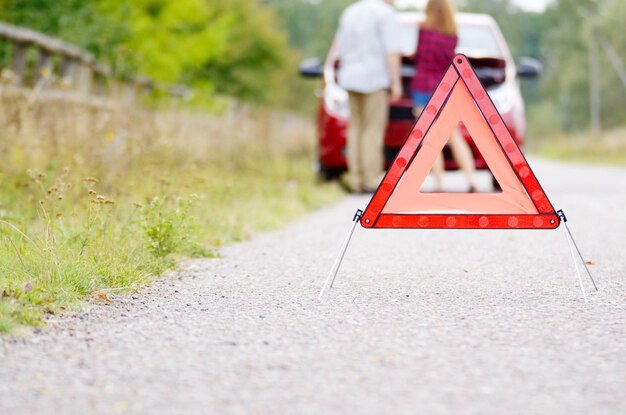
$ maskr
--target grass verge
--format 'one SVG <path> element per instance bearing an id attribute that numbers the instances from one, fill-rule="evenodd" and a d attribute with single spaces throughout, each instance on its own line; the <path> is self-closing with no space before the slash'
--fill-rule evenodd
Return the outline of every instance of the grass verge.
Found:
<path id="1" fill-rule="evenodd" d="M 120 177 L 108 186 L 106 196 L 97 177 L 72 174 L 71 170 L 40 172 L 32 172 L 26 177 L 5 177 L 0 198 L 12 201 L 11 207 L 4 206 L 0 223 L 0 332 L 8 332 L 24 325 L 41 326 L 45 314 L 79 308 L 84 300 L 94 295 L 129 292 L 149 283 L 152 277 L 175 265 L 176 259 L 183 257 L 209 257 L 217 255 L 220 246 L 245 239 L 255 232 L 277 227 L 301 214 L 337 199 L 341 193 L 336 187 L 317 185 L 311 172 L 309 159 L 303 157 L 291 158 L 275 156 L 250 159 L 237 166 L 212 165 L 172 171 L 155 166 L 136 175 Z"/>
<path id="2" fill-rule="evenodd" d="M 342 193 L 337 187 L 317 184 L 311 168 L 309 130 L 303 137 L 293 132 L 300 131 L 283 118 L 269 122 L 266 114 L 245 116 L 238 119 L 214 118 L 207 129 L 205 117 L 195 118 L 187 114 L 164 121 L 167 113 L 117 115 L 119 119 L 106 114 L 102 125 L 83 118 L 72 120 L 61 117 L 54 121 L 80 130 L 62 130 L 51 137 L 47 136 L 50 126 L 35 118 L 36 108 L 22 108 L 20 128 L 3 137 L 0 160 L 5 167 L 0 175 L 0 332 L 16 332 L 23 327 L 43 325 L 47 314 L 80 309 L 86 299 L 107 303 L 109 295 L 132 292 L 185 257 L 211 257 L 219 254 L 219 246 L 246 239 L 255 232 L 274 228 L 306 212 L 338 199 Z M 88 112 L 77 111 L 80 117 L 101 117 Z M 142 120 L 152 123 L 145 129 Z"/>
<path id="3" fill-rule="evenodd" d="M 616 165 L 626 165 L 626 129 L 618 129 L 604 132 L 597 136 L 593 136 L 588 133 L 572 135 L 562 135 L 544 139 L 535 143 L 531 147 L 531 151 L 536 154 L 546 157 L 561 160 L 591 163 L 611 164 Z"/>

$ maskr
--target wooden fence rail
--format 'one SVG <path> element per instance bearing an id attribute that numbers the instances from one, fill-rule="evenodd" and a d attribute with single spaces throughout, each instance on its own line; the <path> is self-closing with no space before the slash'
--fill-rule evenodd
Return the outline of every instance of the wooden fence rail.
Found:
<path id="1" fill-rule="evenodd" d="M 0 22 L 0 38 L 13 46 L 10 58 L 11 65 L 3 70 L 3 81 L 22 87 L 46 89 L 63 89 L 72 91 L 84 96 L 108 96 L 114 92 L 118 94 L 122 93 L 126 100 L 134 102 L 137 92 L 148 92 L 158 89 L 167 93 L 172 96 L 184 98 L 189 94 L 189 90 L 182 86 L 167 86 L 158 84 L 147 78 L 138 77 L 128 80 L 121 80 L 114 77 L 110 68 L 97 63 L 93 55 L 77 46 L 26 28 Z M 28 59 L 32 54 L 31 50 L 36 50 L 36 58 L 34 63 Z"/>

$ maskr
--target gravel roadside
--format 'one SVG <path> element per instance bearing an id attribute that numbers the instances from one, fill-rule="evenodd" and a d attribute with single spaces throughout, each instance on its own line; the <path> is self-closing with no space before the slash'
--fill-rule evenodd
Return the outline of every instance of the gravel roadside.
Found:
<path id="1" fill-rule="evenodd" d="M 282 229 L 224 249 L 222 259 L 186 262 L 178 272 L 166 275 L 137 295 L 116 297 L 113 306 L 90 306 L 83 312 L 51 323 L 47 330 L 20 338 L 0 337 L 0 414 L 108 414 L 115 413 L 168 414 L 412 414 L 416 413 L 495 414 L 626 414 L 626 266 L 624 244 L 626 229 L 626 169 L 530 161 L 554 206 L 565 210 L 582 251 L 589 260 L 600 290 L 594 293 L 586 280 L 590 303 L 584 305 L 563 231 L 523 231 L 365 230 L 358 227 L 332 291 L 322 304 L 315 300 L 356 210 L 367 205 L 367 197 L 351 197 Z"/>

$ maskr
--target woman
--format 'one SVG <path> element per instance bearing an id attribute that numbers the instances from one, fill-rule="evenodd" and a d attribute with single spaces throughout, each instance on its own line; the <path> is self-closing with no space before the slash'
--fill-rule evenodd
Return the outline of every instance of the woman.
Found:
<path id="1" fill-rule="evenodd" d="M 416 69 L 411 88 L 415 115 L 418 115 L 426 105 L 454 56 L 458 39 L 453 7 L 449 0 L 428 0 L 425 12 L 425 19 L 419 30 L 419 38 L 415 60 Z M 455 160 L 466 176 L 469 186 L 469 192 L 475 192 L 474 178 L 475 168 L 473 156 L 466 141 L 457 128 L 448 142 Z M 443 155 L 440 154 L 433 168 L 436 184 L 436 191 L 441 191 L 444 162 Z"/>

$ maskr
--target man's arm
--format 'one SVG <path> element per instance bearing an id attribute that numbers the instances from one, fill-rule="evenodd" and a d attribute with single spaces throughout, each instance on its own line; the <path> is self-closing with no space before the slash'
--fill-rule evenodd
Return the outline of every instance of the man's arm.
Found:
<path id="1" fill-rule="evenodd" d="M 384 13 L 381 30 L 382 42 L 386 51 L 386 58 L 388 70 L 390 78 L 390 101 L 396 101 L 402 98 L 403 92 L 401 73 L 401 60 L 402 52 L 399 31 L 393 9 L 389 6 L 388 12 Z"/>
<path id="2" fill-rule="evenodd" d="M 401 55 L 398 53 L 388 53 L 387 56 L 387 63 L 390 76 L 391 80 L 390 93 L 390 101 L 396 101 L 401 99 L 403 95 L 403 90 L 401 74 Z"/>
<path id="3" fill-rule="evenodd" d="M 339 30 L 334 38 L 324 64 L 323 71 L 323 76 L 325 83 L 330 85 L 335 84 L 335 66 L 337 61 L 339 57 Z"/>

